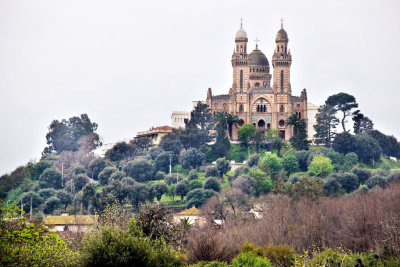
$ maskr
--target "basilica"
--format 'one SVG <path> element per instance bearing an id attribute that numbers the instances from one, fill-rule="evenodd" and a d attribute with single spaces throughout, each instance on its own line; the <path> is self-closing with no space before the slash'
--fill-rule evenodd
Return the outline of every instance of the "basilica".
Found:
<path id="1" fill-rule="evenodd" d="M 233 78 L 233 83 L 228 94 L 218 95 L 212 95 L 212 89 L 208 88 L 206 103 L 210 108 L 212 113 L 223 112 L 230 113 L 237 116 L 240 121 L 239 125 L 234 127 L 232 135 L 233 140 L 238 140 L 238 130 L 244 123 L 251 123 L 259 130 L 264 132 L 272 128 L 279 129 L 281 133 L 281 137 L 288 141 L 292 134 L 291 127 L 286 125 L 286 121 L 292 114 L 296 114 L 299 118 L 307 120 L 307 94 L 304 88 L 299 96 L 293 96 L 290 78 L 290 71 L 292 60 L 292 56 L 288 46 L 289 38 L 281 22 L 281 26 L 275 38 L 276 46 L 272 59 L 272 69 L 270 69 L 270 62 L 263 52 L 259 50 L 257 43 L 254 50 L 249 53 L 247 52 L 248 44 L 247 34 L 242 25 L 236 33 L 235 40 L 235 48 L 232 56 Z"/>

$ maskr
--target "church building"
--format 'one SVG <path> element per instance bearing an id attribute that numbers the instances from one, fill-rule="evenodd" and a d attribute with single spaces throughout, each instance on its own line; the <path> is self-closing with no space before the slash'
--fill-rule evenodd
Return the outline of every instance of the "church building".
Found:
<path id="1" fill-rule="evenodd" d="M 292 114 L 296 114 L 299 118 L 307 120 L 307 96 L 306 89 L 302 90 L 300 96 L 293 96 L 290 78 L 290 69 L 292 61 L 292 56 L 288 47 L 289 37 L 282 24 L 276 36 L 276 47 L 272 59 L 272 69 L 270 69 L 270 63 L 264 53 L 259 49 L 257 43 L 255 48 L 251 53 L 247 54 L 248 42 L 247 34 L 241 24 L 240 29 L 237 31 L 235 39 L 235 48 L 232 56 L 233 78 L 233 83 L 228 94 L 218 95 L 213 95 L 211 88 L 208 89 L 206 102 L 213 114 L 220 112 L 226 112 L 237 116 L 240 121 L 239 125 L 233 129 L 232 140 L 238 140 L 238 130 L 244 123 L 251 123 L 259 130 L 264 132 L 272 128 L 279 129 L 281 133 L 281 137 L 288 141 L 292 135 L 292 131 L 291 127 L 286 125 L 286 121 Z"/>

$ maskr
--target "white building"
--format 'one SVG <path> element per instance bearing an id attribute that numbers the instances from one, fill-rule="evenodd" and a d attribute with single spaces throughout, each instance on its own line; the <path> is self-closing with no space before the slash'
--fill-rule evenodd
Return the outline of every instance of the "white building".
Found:
<path id="1" fill-rule="evenodd" d="M 316 133 L 314 129 L 314 125 L 316 125 L 316 114 L 317 116 L 319 106 L 316 105 L 310 102 L 307 102 L 307 117 L 308 123 L 307 127 L 308 131 L 308 140 L 314 142 L 314 137 L 315 133 Z"/>
<path id="2" fill-rule="evenodd" d="M 190 120 L 190 112 L 182 111 L 173 111 L 171 117 L 172 127 L 177 129 L 181 128 L 185 128 L 185 120 Z"/>

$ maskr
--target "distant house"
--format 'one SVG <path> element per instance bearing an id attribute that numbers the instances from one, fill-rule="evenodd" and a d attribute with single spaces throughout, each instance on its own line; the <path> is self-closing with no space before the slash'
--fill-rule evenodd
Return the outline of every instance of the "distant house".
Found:
<path id="1" fill-rule="evenodd" d="M 163 136 L 167 135 L 170 131 L 171 133 L 174 128 L 166 125 L 167 126 L 153 127 L 147 131 L 138 132 L 136 136 L 136 138 L 139 138 L 146 137 L 150 138 L 152 145 L 157 146 L 158 146 Z"/>
<path id="2" fill-rule="evenodd" d="M 97 219 L 97 215 L 69 215 L 68 213 L 64 213 L 60 216 L 46 216 L 43 221 L 46 227 L 52 230 L 57 231 L 85 232 L 94 225 Z"/>
<path id="3" fill-rule="evenodd" d="M 194 207 L 187 209 L 182 211 L 179 213 L 173 215 L 174 222 L 176 223 L 180 223 L 184 220 L 187 220 L 190 225 L 203 226 L 205 225 L 206 221 L 205 217 L 202 216 L 200 210 Z"/>

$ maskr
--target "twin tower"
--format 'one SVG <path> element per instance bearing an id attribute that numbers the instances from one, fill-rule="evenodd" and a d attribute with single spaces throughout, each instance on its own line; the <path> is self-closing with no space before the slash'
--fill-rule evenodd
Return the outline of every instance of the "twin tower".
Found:
<path id="1" fill-rule="evenodd" d="M 307 120 L 307 96 L 305 88 L 299 97 L 292 95 L 292 90 L 290 80 L 290 69 L 292 61 L 292 57 L 288 46 L 289 38 L 282 24 L 275 38 L 276 47 L 272 57 L 273 77 L 270 72 L 270 65 L 268 59 L 258 48 L 258 44 L 250 54 L 247 53 L 248 43 L 247 33 L 241 25 L 239 30 L 236 32 L 235 43 L 235 48 L 232 56 L 233 78 L 233 83 L 228 94 L 222 95 L 212 95 L 211 89 L 208 89 L 207 98 L 206 102 L 214 115 L 217 112 L 226 112 L 238 116 L 240 123 L 233 131 L 232 137 L 233 141 L 238 139 L 237 131 L 244 123 L 252 123 L 259 130 L 265 132 L 271 128 L 279 129 L 281 133 L 281 137 L 287 140 L 292 136 L 292 129 L 286 125 L 286 121 L 292 114 L 296 114 L 299 118 Z"/>

